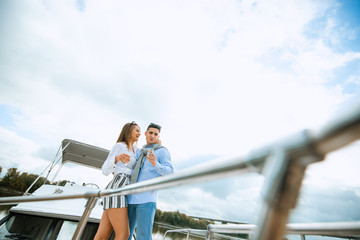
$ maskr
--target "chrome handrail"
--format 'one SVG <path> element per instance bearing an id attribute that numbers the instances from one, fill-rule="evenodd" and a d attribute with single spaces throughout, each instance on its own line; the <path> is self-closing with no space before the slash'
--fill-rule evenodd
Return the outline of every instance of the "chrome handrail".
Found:
<path id="1" fill-rule="evenodd" d="M 286 224 L 286 228 L 285 232 L 288 234 L 296 234 L 304 236 L 307 235 L 316 235 L 338 237 L 344 237 L 348 238 L 356 235 L 360 236 L 360 221 L 356 221 L 352 222 L 338 222 L 316 223 L 306 223 Z M 216 233 L 233 233 L 252 234 L 256 229 L 256 225 L 252 224 L 237 224 L 217 225 L 209 224 L 208 227 L 209 236 L 208 239 L 213 239 L 212 235 Z"/>
<path id="2" fill-rule="evenodd" d="M 168 233 L 182 233 L 187 235 L 186 238 L 186 240 L 188 239 L 191 234 L 194 236 L 200 237 L 204 237 L 205 238 L 208 233 L 208 230 L 193 229 L 189 228 L 186 228 L 182 229 L 176 229 L 168 230 L 164 233 L 163 238 L 163 240 L 165 240 Z M 234 237 L 226 235 L 214 233 L 214 236 L 221 237 L 221 239 L 236 240 L 243 240 L 243 238 Z"/>
<path id="3" fill-rule="evenodd" d="M 186 240 L 188 239 L 191 233 L 198 233 L 200 235 L 206 235 L 207 231 L 208 230 L 203 230 L 187 228 L 183 228 L 185 229 L 177 229 L 167 230 L 164 234 L 163 236 L 163 240 L 165 240 L 165 238 L 168 232 L 169 233 L 175 233 L 173 232 L 180 233 L 186 233 L 187 235 Z"/>
<path id="4" fill-rule="evenodd" d="M 42 201 L 79 198 L 88 198 L 90 202 L 87 206 L 73 239 L 80 239 L 81 233 L 94 200 L 100 197 L 114 195 L 126 195 L 167 188 L 222 178 L 255 171 L 264 173 L 266 181 L 263 189 L 264 199 L 264 206 L 254 239 L 259 240 L 279 240 L 285 231 L 285 227 L 290 210 L 295 207 L 304 174 L 307 166 L 312 163 L 323 160 L 326 154 L 347 145 L 360 138 L 360 105 L 317 130 L 305 130 L 274 144 L 253 151 L 245 156 L 226 159 L 220 159 L 169 175 L 126 186 L 120 189 L 110 190 L 89 191 L 83 194 L 68 194 L 52 196 L 39 196 L 5 197 L 0 198 L 0 205 L 24 202 Z"/>

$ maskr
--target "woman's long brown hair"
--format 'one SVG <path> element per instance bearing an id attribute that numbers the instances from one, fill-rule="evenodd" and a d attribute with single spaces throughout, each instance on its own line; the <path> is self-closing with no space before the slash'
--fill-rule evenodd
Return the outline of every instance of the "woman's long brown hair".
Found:
<path id="1" fill-rule="evenodd" d="M 130 146 L 130 139 L 132 130 L 136 127 L 134 126 L 138 126 L 134 121 L 130 123 L 126 123 L 123 127 L 118 138 L 116 142 L 124 142 L 127 146 L 130 151 L 132 148 L 132 146 Z"/>

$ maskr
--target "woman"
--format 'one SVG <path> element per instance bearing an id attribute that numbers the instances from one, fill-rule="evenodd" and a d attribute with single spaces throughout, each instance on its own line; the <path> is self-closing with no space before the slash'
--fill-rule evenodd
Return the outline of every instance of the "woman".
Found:
<path id="1" fill-rule="evenodd" d="M 113 178 L 107 186 L 106 189 L 116 189 L 124 186 L 128 184 L 130 176 L 135 165 L 136 159 L 136 152 L 137 148 L 134 144 L 137 142 L 140 135 L 140 128 L 134 121 L 124 125 L 118 138 L 115 145 L 114 145 L 102 167 L 102 173 L 105 175 L 114 174 Z M 125 196 L 112 196 L 104 198 L 104 211 L 96 234 L 94 240 L 107 240 L 109 237 L 113 229 L 115 233 L 115 240 L 127 240 L 129 237 L 128 210 Z M 116 156 L 125 153 L 130 156 L 130 161 L 126 164 L 122 163 Z"/>

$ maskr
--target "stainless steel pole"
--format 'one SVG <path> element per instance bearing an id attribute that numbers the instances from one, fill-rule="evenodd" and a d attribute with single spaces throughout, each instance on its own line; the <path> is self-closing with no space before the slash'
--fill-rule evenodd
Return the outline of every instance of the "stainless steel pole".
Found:
<path id="1" fill-rule="evenodd" d="M 299 157 L 292 159 L 288 155 L 284 149 L 275 149 L 274 154 L 267 159 L 264 170 L 264 174 L 266 178 L 264 188 L 263 186 L 264 202 L 263 209 L 260 215 L 259 223 L 254 234 L 250 239 L 259 240 L 282 240 L 285 232 L 288 216 L 291 209 L 295 207 L 307 165 L 309 164 L 323 159 L 323 156 L 317 155 L 314 151 L 313 155 Z"/>
<path id="2" fill-rule="evenodd" d="M 73 236 L 72 240 L 80 240 L 82 233 L 85 227 L 89 216 L 96 203 L 98 199 L 98 197 L 90 197 L 87 202 L 84 212 L 80 220 L 76 230 Z"/>

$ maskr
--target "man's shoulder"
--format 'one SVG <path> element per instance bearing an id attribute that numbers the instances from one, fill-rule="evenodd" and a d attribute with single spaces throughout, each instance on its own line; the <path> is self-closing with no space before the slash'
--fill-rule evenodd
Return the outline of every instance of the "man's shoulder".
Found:
<path id="1" fill-rule="evenodd" d="M 169 150 L 165 147 L 161 145 L 161 147 L 157 149 L 159 157 L 170 158 L 170 154 Z"/>
<path id="2" fill-rule="evenodd" d="M 155 149 L 161 151 L 165 151 L 169 152 L 168 149 L 164 146 L 163 145 L 159 145 L 157 149 Z"/>

